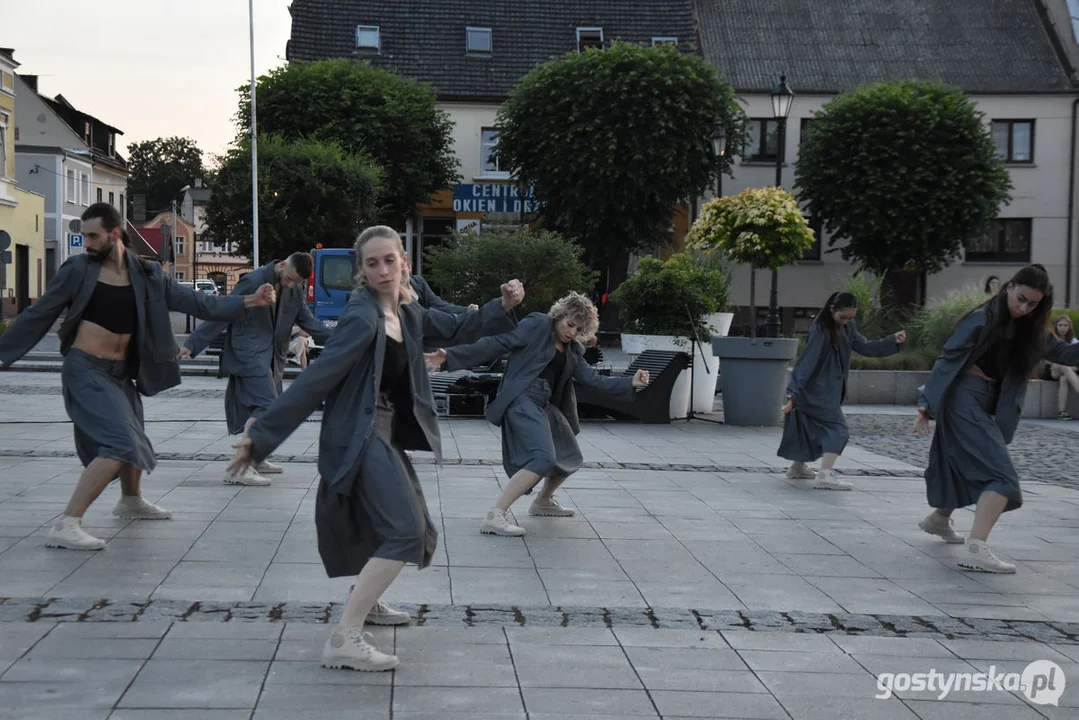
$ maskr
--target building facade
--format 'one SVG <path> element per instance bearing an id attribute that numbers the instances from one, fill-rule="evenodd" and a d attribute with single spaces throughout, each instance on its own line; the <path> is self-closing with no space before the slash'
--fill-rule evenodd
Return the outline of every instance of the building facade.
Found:
<path id="1" fill-rule="evenodd" d="M 183 187 L 184 196 L 180 207 L 182 218 L 193 227 L 196 241 L 194 245 L 195 263 L 198 278 L 207 278 L 213 280 L 222 294 L 229 293 L 242 276 L 252 270 L 250 259 L 242 255 L 236 254 L 233 242 L 223 246 L 217 245 L 207 230 L 205 216 L 212 194 L 211 188 L 205 187 L 201 179 L 196 179 L 192 185 Z"/>

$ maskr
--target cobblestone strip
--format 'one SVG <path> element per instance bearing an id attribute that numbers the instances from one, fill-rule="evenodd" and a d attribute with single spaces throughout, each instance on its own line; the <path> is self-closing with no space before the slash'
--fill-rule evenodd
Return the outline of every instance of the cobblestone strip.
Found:
<path id="1" fill-rule="evenodd" d="M 401 605 L 413 615 L 417 626 L 448 627 L 522 626 L 527 627 L 607 627 L 611 628 L 650 627 L 657 629 L 734 630 L 903 637 L 960 638 L 990 640 L 1079 644 L 1079 623 L 923 616 L 689 609 L 671 608 L 631 608 L 476 605 L 423 605 Z M 153 621 L 203 622 L 289 622 L 323 624 L 331 622 L 341 611 L 341 603 L 272 603 L 159 600 L 136 603 L 83 598 L 0 598 L 0 622 L 124 622 Z"/>

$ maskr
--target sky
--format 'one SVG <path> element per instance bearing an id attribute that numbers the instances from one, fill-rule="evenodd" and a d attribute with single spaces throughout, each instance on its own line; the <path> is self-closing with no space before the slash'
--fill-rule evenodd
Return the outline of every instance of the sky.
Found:
<path id="1" fill-rule="evenodd" d="M 126 157 L 129 143 L 176 135 L 192 137 L 204 153 L 205 163 L 211 165 L 211 156 L 223 153 L 237 132 L 233 120 L 240 98 L 236 90 L 250 78 L 249 2 L 243 0 L 0 0 L 0 47 L 14 48 L 19 74 L 38 74 L 40 94 L 52 97 L 62 93 L 75 107 L 123 131 L 117 139 L 118 150 Z M 260 75 L 284 64 L 285 46 L 290 34 L 289 0 L 254 0 L 255 70 Z"/>

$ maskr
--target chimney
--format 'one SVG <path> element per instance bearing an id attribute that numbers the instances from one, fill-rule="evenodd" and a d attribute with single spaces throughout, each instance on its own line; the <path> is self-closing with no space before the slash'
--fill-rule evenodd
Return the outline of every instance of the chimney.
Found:
<path id="1" fill-rule="evenodd" d="M 38 92 L 38 75 L 28 75 L 22 75 L 18 76 L 30 87 L 30 89 L 36 93 Z"/>

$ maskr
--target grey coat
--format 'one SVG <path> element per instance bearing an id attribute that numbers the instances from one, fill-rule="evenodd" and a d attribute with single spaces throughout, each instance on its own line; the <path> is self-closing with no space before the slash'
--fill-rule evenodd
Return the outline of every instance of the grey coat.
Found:
<path id="1" fill-rule="evenodd" d="M 840 327 L 839 343 L 833 347 L 828 331 L 818 323 L 814 323 L 810 331 L 805 348 L 794 366 L 787 388 L 787 394 L 793 398 L 793 404 L 810 414 L 832 415 L 836 412 L 845 398 L 852 351 L 868 357 L 883 357 L 898 353 L 899 347 L 894 334 L 871 342 L 858 332 L 854 320 Z"/>
<path id="2" fill-rule="evenodd" d="M 319 443 L 319 472 L 326 483 L 333 485 L 352 475 L 357 469 L 372 430 L 378 401 L 386 341 L 384 315 L 375 294 L 367 290 L 353 292 L 336 328 L 319 357 L 252 425 L 248 434 L 253 442 L 253 462 L 261 462 L 277 447 L 325 400 Z M 495 332 L 506 322 L 500 299 L 493 299 L 478 311 L 456 316 L 422 307 L 416 302 L 401 306 L 399 313 L 403 337 L 409 360 L 408 375 L 413 394 L 413 407 L 395 409 L 411 415 L 420 433 L 411 433 L 418 441 L 405 449 L 431 450 L 440 459 L 441 450 L 436 411 L 422 349 L 424 342 L 447 344 L 473 341 L 485 333 Z"/>
<path id="3" fill-rule="evenodd" d="M 443 300 L 441 297 L 434 293 L 430 286 L 423 277 L 416 275 L 410 275 L 410 283 L 413 290 L 416 294 L 419 302 L 425 308 L 433 309 L 454 315 L 463 314 L 469 312 L 468 307 L 459 305 Z"/>
<path id="4" fill-rule="evenodd" d="M 507 409 L 514 400 L 525 392 L 540 375 L 555 356 L 554 322 L 547 314 L 531 313 L 511 332 L 484 338 L 470 345 L 447 348 L 447 368 L 453 371 L 490 363 L 504 353 L 510 354 L 495 400 L 488 405 L 485 415 L 490 423 L 500 426 Z M 584 348 L 579 342 L 574 341 L 567 347 L 564 377 L 569 376 L 599 393 L 623 400 L 632 401 L 634 393 L 631 377 L 607 377 L 599 375 L 583 358 Z M 576 435 L 580 432 L 576 398 L 572 382 L 565 382 L 558 388 L 552 388 L 551 404 L 560 409 Z"/>
<path id="5" fill-rule="evenodd" d="M 930 418 L 936 418 L 948 401 L 957 381 L 975 359 L 980 358 L 993 341 L 991 330 L 998 311 L 999 301 L 992 301 L 986 305 L 976 309 L 960 322 L 942 350 L 921 393 L 918 406 L 926 408 Z M 1012 442 L 1024 402 L 1028 378 L 1019 379 L 1009 374 L 1002 379 L 994 417 L 1006 443 Z M 1079 344 L 1066 344 L 1046 331 L 1046 344 L 1042 352 L 1045 359 L 1055 363 L 1072 366 L 1079 365 Z"/>
<path id="6" fill-rule="evenodd" d="M 136 386 L 141 394 L 151 396 L 180 384 L 179 350 L 171 327 L 170 310 L 192 315 L 201 319 L 221 321 L 242 321 L 247 314 L 242 297 L 214 297 L 174 282 L 158 263 L 141 260 L 128 249 L 126 256 L 130 281 L 136 299 L 137 327 L 135 340 L 138 360 Z M 98 281 L 101 265 L 83 254 L 70 257 L 50 280 L 46 294 L 20 315 L 14 325 L 0 336 L 0 364 L 10 365 L 31 350 L 48 332 L 63 311 L 68 310 L 58 332 L 62 354 L 66 355 L 75 339 L 82 316 Z"/>
<path id="7" fill-rule="evenodd" d="M 331 332 L 314 318 L 307 304 L 302 283 L 290 288 L 281 288 L 277 305 L 250 309 L 243 321 L 230 324 L 223 322 L 205 323 L 189 336 L 185 344 L 193 357 L 202 352 L 227 326 L 228 333 L 221 356 L 221 370 L 224 374 L 238 376 L 252 376 L 263 375 L 272 368 L 277 373 L 283 374 L 293 325 L 297 325 L 307 332 L 320 344 L 325 344 Z M 244 276 L 235 286 L 230 295 L 241 296 L 255 293 L 262 284 L 276 282 L 275 263 L 270 263 Z"/>

